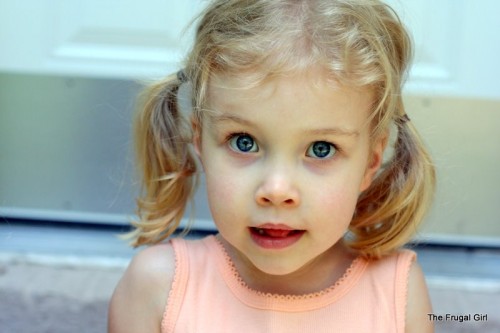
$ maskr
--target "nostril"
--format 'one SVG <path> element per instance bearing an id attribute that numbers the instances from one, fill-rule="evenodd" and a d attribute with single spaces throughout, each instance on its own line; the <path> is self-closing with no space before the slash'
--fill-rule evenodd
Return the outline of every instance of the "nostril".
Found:
<path id="1" fill-rule="evenodd" d="M 265 197 L 260 197 L 262 198 L 259 198 L 260 203 L 263 204 L 267 204 L 271 203 L 271 200 Z"/>
<path id="2" fill-rule="evenodd" d="M 280 205 L 291 206 L 295 204 L 296 202 L 294 199 L 290 198 L 291 199 L 281 200 L 273 200 L 269 198 L 265 197 L 262 197 L 258 199 L 258 202 L 262 205 L 275 205 L 273 204 Z"/>

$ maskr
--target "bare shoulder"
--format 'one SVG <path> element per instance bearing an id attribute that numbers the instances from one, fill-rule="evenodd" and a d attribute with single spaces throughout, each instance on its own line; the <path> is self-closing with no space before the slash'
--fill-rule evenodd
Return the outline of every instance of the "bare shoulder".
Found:
<path id="1" fill-rule="evenodd" d="M 434 332 L 433 324 L 428 318 L 428 314 L 432 312 L 432 308 L 428 290 L 423 272 L 419 263 L 415 261 L 412 264 L 409 272 L 408 289 L 408 296 L 406 314 L 406 327 L 405 332 L 408 333 L 418 332 L 423 333 L 429 333 Z"/>
<path id="2" fill-rule="evenodd" d="M 149 247 L 138 253 L 132 260 L 116 288 L 110 302 L 108 320 L 108 332 L 132 333 L 137 332 L 160 332 L 161 320 L 175 273 L 175 255 L 173 247 L 169 244 L 162 244 Z"/>

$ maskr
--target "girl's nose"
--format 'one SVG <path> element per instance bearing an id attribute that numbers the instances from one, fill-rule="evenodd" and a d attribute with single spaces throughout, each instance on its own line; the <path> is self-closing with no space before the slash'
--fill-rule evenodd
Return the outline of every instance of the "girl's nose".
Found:
<path id="1" fill-rule="evenodd" d="M 300 205 L 300 196 L 292 175 L 288 175 L 284 172 L 277 172 L 267 176 L 261 183 L 256 192 L 256 201 L 260 206 L 293 207 Z"/>

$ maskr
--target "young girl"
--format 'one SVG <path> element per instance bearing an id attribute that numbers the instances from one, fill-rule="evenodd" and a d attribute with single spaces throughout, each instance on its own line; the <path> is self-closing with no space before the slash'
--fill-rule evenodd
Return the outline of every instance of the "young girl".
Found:
<path id="1" fill-rule="evenodd" d="M 152 245 L 135 256 L 115 292 L 110 305 L 109 332 L 433 332 L 427 314 L 431 312 L 427 288 L 414 253 L 400 248 L 412 237 L 431 202 L 435 179 L 433 165 L 403 107 L 401 89 L 411 55 L 411 41 L 397 16 L 389 7 L 377 0 L 214 0 L 200 18 L 194 46 L 183 70 L 150 88 L 136 123 L 137 151 L 143 173 L 144 195 L 138 200 L 140 221 L 135 225 L 134 246 Z M 219 234 L 198 240 L 166 239 L 176 230 L 196 184 L 197 159 L 205 175 L 210 209 Z M 192 113 L 186 116 L 179 109 L 177 95 L 182 84 L 191 92 Z M 391 158 L 382 165 L 384 151 L 389 141 L 395 141 Z M 396 140 L 389 140 L 391 130 Z"/>

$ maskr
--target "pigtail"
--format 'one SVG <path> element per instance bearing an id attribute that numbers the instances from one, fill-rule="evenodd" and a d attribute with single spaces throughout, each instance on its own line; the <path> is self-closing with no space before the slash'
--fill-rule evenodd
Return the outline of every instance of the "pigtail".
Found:
<path id="1" fill-rule="evenodd" d="M 197 181 L 195 159 L 190 149 L 191 137 L 191 130 L 188 122 L 179 110 L 177 97 L 180 85 L 185 78 L 181 75 L 171 75 L 164 80 L 153 85 L 146 89 L 140 97 L 142 106 L 136 116 L 135 123 L 135 138 L 138 167 L 142 175 L 142 194 L 137 200 L 137 213 L 139 220 L 132 223 L 136 228 L 129 236 L 132 240 L 132 246 L 138 246 L 157 243 L 167 238 L 178 228 L 184 213 L 187 203 L 193 195 Z"/>
<path id="2" fill-rule="evenodd" d="M 350 247 L 367 257 L 378 258 L 404 245 L 414 234 L 427 213 L 433 198 L 436 180 L 435 170 L 431 158 L 415 128 L 405 115 L 396 121 L 398 132 L 392 159 L 376 178 L 371 186 L 360 196 L 354 218 L 349 229 L 353 237 L 350 241 Z"/>

